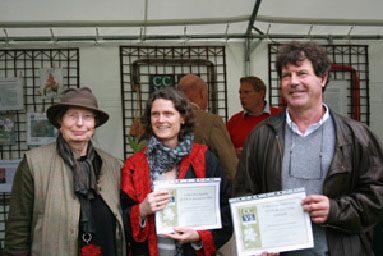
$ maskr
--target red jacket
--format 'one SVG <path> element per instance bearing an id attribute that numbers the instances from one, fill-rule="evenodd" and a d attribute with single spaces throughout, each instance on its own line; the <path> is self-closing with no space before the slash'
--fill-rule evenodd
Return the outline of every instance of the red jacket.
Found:
<path id="1" fill-rule="evenodd" d="M 131 205 L 127 221 L 130 225 L 130 236 L 132 239 L 132 243 L 144 243 L 143 245 L 149 247 L 149 255 L 158 255 L 157 240 L 154 221 L 154 215 L 148 216 L 147 223 L 144 228 L 140 228 L 139 217 L 139 204 L 146 198 L 147 194 L 151 192 L 151 186 L 149 169 L 147 157 L 144 153 L 146 148 L 130 157 L 126 161 L 123 170 L 121 182 L 121 188 L 128 197 Z M 206 146 L 194 143 L 192 148 L 190 154 L 183 159 L 180 164 L 179 178 L 184 179 L 192 165 L 196 177 L 199 178 L 211 177 L 211 175 L 206 175 L 206 161 L 205 154 L 207 150 Z M 215 255 L 216 251 L 215 242 L 211 230 L 198 230 L 199 235 L 203 243 L 203 248 L 199 251 L 194 251 L 194 255 Z M 230 231 L 227 238 L 223 239 L 226 241 L 231 237 L 231 222 L 230 220 Z M 220 176 L 224 181 L 225 186 L 229 186 L 225 178 Z M 230 195 L 230 187 L 229 192 L 226 198 L 227 202 Z M 223 236 L 219 234 L 220 238 L 221 241 Z M 219 160 L 214 157 L 215 161 Z M 219 163 L 218 166 L 222 169 Z M 136 254 L 141 256 L 141 253 Z M 230 209 L 228 209 L 230 215 Z M 125 213 L 123 214 L 127 217 Z M 219 247 L 221 242 L 219 242 Z"/>

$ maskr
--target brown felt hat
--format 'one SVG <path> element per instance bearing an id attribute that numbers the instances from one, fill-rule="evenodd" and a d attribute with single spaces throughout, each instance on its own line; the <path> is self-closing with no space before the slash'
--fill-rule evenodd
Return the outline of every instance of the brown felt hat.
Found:
<path id="1" fill-rule="evenodd" d="M 86 87 L 79 88 L 72 88 L 66 89 L 61 97 L 60 102 L 53 105 L 47 109 L 46 113 L 49 120 L 56 128 L 60 128 L 60 124 L 57 121 L 57 115 L 62 109 L 70 107 L 77 107 L 89 109 L 94 111 L 96 118 L 97 122 L 96 127 L 98 127 L 105 123 L 109 119 L 109 115 L 103 111 L 98 108 L 97 99 L 93 94 L 90 88 Z"/>

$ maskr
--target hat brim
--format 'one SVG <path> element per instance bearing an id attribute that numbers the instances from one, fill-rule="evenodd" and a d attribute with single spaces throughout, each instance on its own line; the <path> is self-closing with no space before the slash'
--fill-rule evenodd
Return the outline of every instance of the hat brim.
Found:
<path id="1" fill-rule="evenodd" d="M 109 118 L 109 115 L 101 110 L 93 108 L 87 107 L 82 106 L 84 105 L 76 104 L 65 104 L 59 103 L 49 107 L 46 112 L 47 117 L 50 122 L 58 129 L 60 128 L 60 124 L 57 121 L 57 115 L 63 108 L 72 107 L 77 107 L 94 111 L 97 121 L 95 128 L 99 127 L 105 123 L 106 123 Z"/>

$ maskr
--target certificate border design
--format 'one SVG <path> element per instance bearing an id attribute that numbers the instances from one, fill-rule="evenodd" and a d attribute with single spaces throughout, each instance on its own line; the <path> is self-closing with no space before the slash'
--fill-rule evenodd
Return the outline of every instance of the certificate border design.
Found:
<path id="1" fill-rule="evenodd" d="M 237 255 L 246 256 L 258 254 L 265 252 L 278 252 L 291 251 L 314 247 L 312 227 L 310 217 L 308 213 L 302 211 L 301 215 L 297 217 L 299 221 L 304 223 L 300 234 L 305 237 L 299 242 L 293 241 L 290 243 L 286 243 L 286 241 L 280 241 L 282 244 L 277 244 L 279 241 L 272 243 L 268 242 L 266 236 L 262 236 L 266 229 L 262 226 L 266 226 L 266 223 L 272 223 L 264 218 L 270 217 L 265 215 L 264 216 L 259 212 L 260 208 L 258 207 L 263 207 L 281 202 L 298 202 L 300 207 L 300 202 L 305 196 L 305 188 L 299 188 L 295 189 L 291 189 L 282 191 L 266 193 L 253 196 L 239 197 L 230 199 L 230 205 L 231 209 L 235 235 L 236 239 Z M 258 247 L 247 243 L 244 239 L 243 231 L 244 227 L 241 214 L 239 214 L 241 209 L 250 209 L 253 208 L 257 208 L 257 223 L 260 225 L 252 226 L 253 232 L 247 232 L 247 234 L 257 234 L 256 228 L 259 228 L 259 236 L 257 238 L 260 242 Z"/>
<path id="2" fill-rule="evenodd" d="M 153 190 L 164 189 L 170 191 L 172 196 L 175 196 L 174 204 L 169 203 L 164 210 L 156 212 L 156 228 L 157 234 L 166 234 L 174 232 L 173 228 L 182 226 L 183 227 L 188 227 L 196 230 L 217 229 L 222 227 L 221 219 L 220 204 L 220 186 L 221 178 L 202 178 L 200 179 L 188 179 L 166 180 L 160 180 L 152 182 L 154 186 Z M 191 203 L 190 200 L 189 202 L 177 200 L 177 196 L 179 197 L 182 193 L 180 192 L 183 188 L 188 190 L 193 189 L 199 190 L 204 188 L 212 187 L 214 200 L 212 207 L 214 212 L 208 215 L 215 221 L 207 223 L 184 225 L 180 219 L 181 214 L 180 209 L 185 208 L 179 204 L 184 204 L 184 206 Z M 163 221 L 163 213 L 168 214 L 168 208 L 171 208 L 171 212 L 175 214 L 173 223 L 177 225 L 173 226 L 165 225 L 171 222 L 165 223 Z M 176 193 L 171 191 L 176 190 Z"/>

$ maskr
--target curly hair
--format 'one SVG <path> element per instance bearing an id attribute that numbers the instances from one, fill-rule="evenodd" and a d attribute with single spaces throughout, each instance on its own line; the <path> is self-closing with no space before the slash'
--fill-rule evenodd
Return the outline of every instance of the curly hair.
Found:
<path id="1" fill-rule="evenodd" d="M 317 77 L 323 77 L 327 74 L 331 67 L 330 60 L 328 59 L 327 52 L 324 48 L 316 43 L 310 41 L 310 42 L 301 43 L 299 42 L 293 41 L 283 46 L 279 49 L 276 61 L 276 66 L 277 72 L 279 77 L 281 77 L 282 67 L 286 67 L 288 64 L 297 65 L 299 61 L 303 61 L 306 58 L 311 61 L 313 66 L 314 72 Z"/>
<path id="2" fill-rule="evenodd" d="M 152 93 L 150 97 L 146 103 L 146 108 L 143 116 L 142 121 L 145 126 L 145 137 L 150 137 L 154 135 L 151 122 L 151 113 L 153 102 L 158 99 L 169 100 L 173 102 L 174 107 L 184 118 L 185 123 L 181 124 L 179 136 L 179 140 L 183 140 L 185 134 L 193 132 L 195 122 L 191 106 L 189 102 L 182 92 L 177 90 L 172 87 L 167 87 L 156 91 Z"/>

